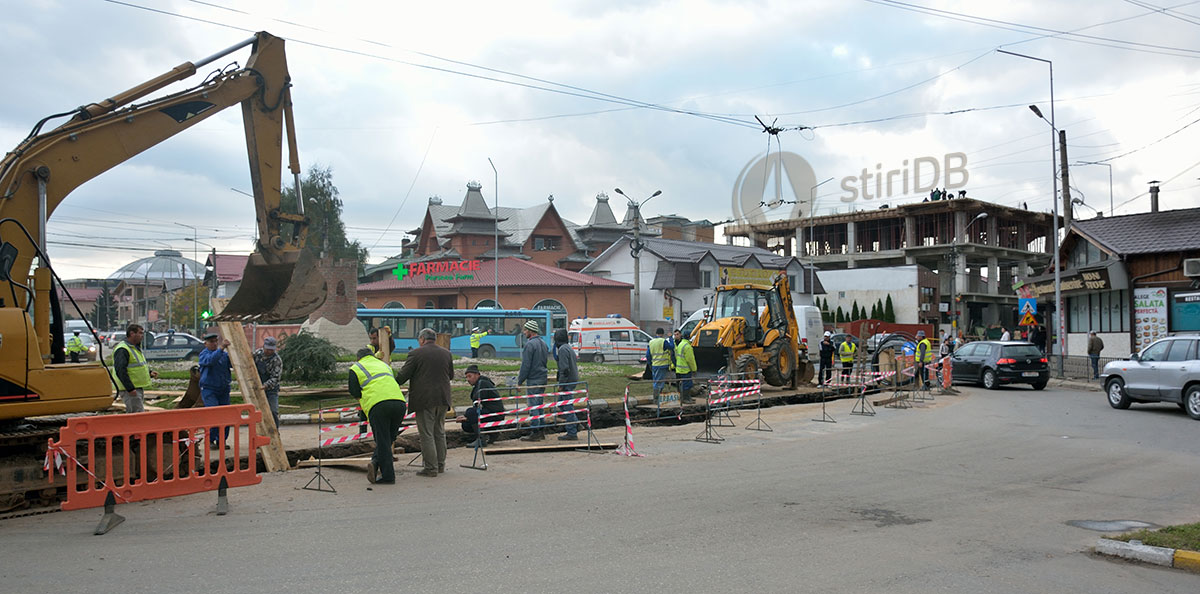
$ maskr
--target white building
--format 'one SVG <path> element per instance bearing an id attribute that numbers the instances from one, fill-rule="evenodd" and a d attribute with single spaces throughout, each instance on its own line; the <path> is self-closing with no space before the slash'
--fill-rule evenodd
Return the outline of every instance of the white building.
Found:
<path id="1" fill-rule="evenodd" d="M 642 237 L 643 250 L 640 257 L 640 312 L 633 312 L 634 319 L 640 318 L 643 329 L 675 326 L 693 312 L 708 305 L 716 287 L 721 281 L 721 268 L 733 268 L 787 271 L 794 305 L 811 305 L 813 301 L 810 283 L 818 296 L 824 293 L 820 278 L 812 278 L 811 269 L 794 257 L 780 256 L 766 249 L 667 239 Z M 631 253 L 632 237 L 626 236 L 606 249 L 581 271 L 604 278 L 638 284 L 634 279 L 634 258 Z M 664 314 L 664 309 L 670 307 L 673 314 L 669 321 Z M 634 311 L 631 294 L 630 312 Z"/>
<path id="2" fill-rule="evenodd" d="M 869 312 L 873 305 L 886 302 L 891 297 L 896 324 L 938 324 L 938 277 L 931 271 L 919 265 L 870 268 L 854 268 L 834 270 L 820 270 L 819 277 L 824 283 L 837 289 L 831 291 L 824 297 L 831 313 L 839 308 L 849 317 L 855 303 Z"/>

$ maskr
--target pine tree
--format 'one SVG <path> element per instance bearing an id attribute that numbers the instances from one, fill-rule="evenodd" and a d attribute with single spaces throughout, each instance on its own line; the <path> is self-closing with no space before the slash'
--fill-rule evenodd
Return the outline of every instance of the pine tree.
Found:
<path id="1" fill-rule="evenodd" d="M 871 319 L 879 319 L 878 313 L 879 314 L 878 306 L 874 304 L 873 304 L 871 309 L 870 316 Z"/>
<path id="2" fill-rule="evenodd" d="M 91 320 L 92 326 L 98 330 L 106 330 L 114 328 L 117 323 L 117 316 L 116 305 L 112 294 L 107 282 L 102 283 L 101 292 L 97 298 L 92 313 Z"/>
<path id="3" fill-rule="evenodd" d="M 839 305 L 836 310 L 835 323 L 843 323 L 846 321 L 843 311 Z"/>
<path id="4" fill-rule="evenodd" d="M 854 300 L 852 305 L 851 316 L 850 320 L 853 321 L 858 320 L 862 318 L 862 313 L 858 305 L 856 300 Z"/>
<path id="5" fill-rule="evenodd" d="M 884 305 L 882 300 L 878 299 L 873 309 L 873 318 L 883 321 L 884 311 Z"/>
<path id="6" fill-rule="evenodd" d="M 896 323 L 896 317 L 891 296 L 890 293 L 887 297 L 884 309 L 883 317 L 884 321 L 891 323 Z"/>

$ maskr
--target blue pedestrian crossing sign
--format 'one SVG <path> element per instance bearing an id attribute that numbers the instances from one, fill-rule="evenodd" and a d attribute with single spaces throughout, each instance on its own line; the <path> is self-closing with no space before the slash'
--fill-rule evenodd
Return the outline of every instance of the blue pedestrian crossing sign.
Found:
<path id="1" fill-rule="evenodd" d="M 1019 313 L 1022 315 L 1032 315 L 1037 313 L 1037 306 L 1035 298 L 1019 298 Z"/>

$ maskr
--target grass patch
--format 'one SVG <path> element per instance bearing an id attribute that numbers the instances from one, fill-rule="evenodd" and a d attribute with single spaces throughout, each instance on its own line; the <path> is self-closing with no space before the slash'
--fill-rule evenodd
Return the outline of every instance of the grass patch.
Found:
<path id="1" fill-rule="evenodd" d="M 1106 537 L 1114 540 L 1124 541 L 1139 540 L 1147 545 L 1168 548 L 1200 551 L 1200 522 L 1182 525 L 1170 526 L 1155 530 L 1144 529 L 1120 535 Z"/>

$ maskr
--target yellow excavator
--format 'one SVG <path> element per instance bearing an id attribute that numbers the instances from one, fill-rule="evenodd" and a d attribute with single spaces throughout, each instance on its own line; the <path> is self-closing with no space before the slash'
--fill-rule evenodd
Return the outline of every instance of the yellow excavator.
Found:
<path id="1" fill-rule="evenodd" d="M 774 387 L 812 380 L 813 370 L 807 356 L 807 346 L 799 339 L 800 331 L 793 307 L 787 275 L 781 272 L 773 280 L 771 285 L 749 284 L 721 285 L 716 288 L 709 320 L 694 327 L 691 340 L 698 368 L 697 377 L 711 377 L 722 372 L 752 374 L 761 371 L 763 380 Z"/>
<path id="2" fill-rule="evenodd" d="M 303 317 L 321 305 L 325 297 L 325 283 L 304 247 L 308 225 L 300 189 L 300 175 L 290 93 L 291 84 L 282 40 L 264 32 L 202 60 L 180 64 L 170 71 L 105 100 L 41 119 L 29 135 L 0 161 L 0 420 L 102 410 L 112 403 L 110 374 L 99 364 L 63 364 L 63 315 L 59 310 L 58 289 L 46 248 L 46 224 L 57 206 L 78 186 L 149 148 L 193 126 L 228 107 L 241 105 L 259 233 L 256 246 L 245 268 L 241 286 L 217 319 L 269 322 Z M 215 71 L 197 85 L 175 93 L 137 103 L 148 95 L 196 74 L 198 69 L 248 46 L 252 52 L 244 68 L 233 64 Z M 297 202 L 293 205 L 281 205 L 282 153 L 285 127 Z M 44 130 L 51 121 L 66 118 L 65 122 L 50 130 Z"/>

